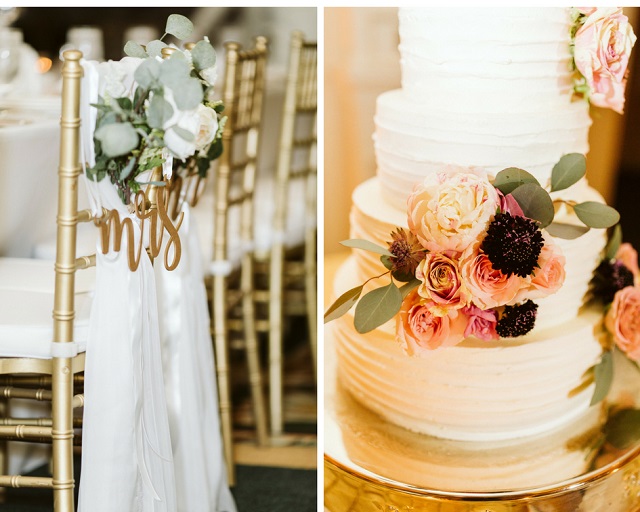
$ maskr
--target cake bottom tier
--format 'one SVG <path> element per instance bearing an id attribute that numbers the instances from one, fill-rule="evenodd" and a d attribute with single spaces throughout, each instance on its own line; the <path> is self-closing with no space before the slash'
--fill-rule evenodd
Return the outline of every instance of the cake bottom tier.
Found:
<path id="1" fill-rule="evenodd" d="M 334 333 L 339 377 L 345 387 L 359 401 L 392 423 L 413 431 L 442 438 L 469 441 L 496 441 L 524 437 L 552 431 L 587 413 L 594 388 L 594 383 L 585 383 L 585 372 L 599 361 L 602 351 L 597 335 L 601 312 L 583 311 L 574 319 L 556 327 L 540 330 L 516 339 L 490 342 L 469 338 L 456 346 L 434 351 L 426 357 L 409 357 L 395 339 L 395 322 L 391 321 L 366 335 L 359 334 L 353 327 L 353 316 L 346 315 L 335 322 L 332 329 Z M 351 256 L 336 274 L 336 296 L 356 285 L 356 262 Z"/>

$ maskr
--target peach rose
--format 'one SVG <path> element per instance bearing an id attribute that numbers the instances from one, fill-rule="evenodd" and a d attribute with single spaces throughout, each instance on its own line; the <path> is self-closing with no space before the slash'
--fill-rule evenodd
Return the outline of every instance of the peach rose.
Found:
<path id="1" fill-rule="evenodd" d="M 638 255 L 636 251 L 631 244 L 627 243 L 622 243 L 619 248 L 616 254 L 615 259 L 619 261 L 634 274 L 634 281 L 638 284 L 639 277 L 640 271 L 638 265 Z"/>
<path id="2" fill-rule="evenodd" d="M 456 262 L 443 254 L 437 253 L 427 253 L 416 269 L 416 278 L 422 281 L 418 288 L 419 295 L 433 302 L 434 306 L 430 311 L 437 316 L 446 316 L 450 310 L 460 309 L 469 303 L 470 296 L 462 281 Z"/>
<path id="3" fill-rule="evenodd" d="M 640 289 L 632 286 L 628 286 L 616 292 L 613 303 L 606 316 L 605 320 L 605 324 L 607 328 L 613 335 L 616 345 L 631 359 L 636 361 L 640 360 Z"/>
<path id="4" fill-rule="evenodd" d="M 431 351 L 443 347 L 453 346 L 464 340 L 464 334 L 467 324 L 467 318 L 455 310 L 444 316 L 435 316 L 430 311 L 433 304 L 426 301 L 414 289 L 405 298 L 396 319 L 396 338 L 407 355 L 426 355 Z"/>
<path id="5" fill-rule="evenodd" d="M 621 8 L 611 7 L 602 7 L 597 9 L 588 15 L 584 23 L 578 30 L 575 37 L 574 58 L 576 66 L 585 79 L 590 90 L 589 99 L 593 105 L 612 109 L 622 114 L 625 100 L 624 95 L 626 83 L 626 75 L 630 52 L 636 40 L 633 30 Z"/>
<path id="6" fill-rule="evenodd" d="M 429 175 L 422 183 L 417 186 L 408 200 L 408 223 L 410 230 L 414 233 L 425 248 L 434 252 L 456 251 L 461 252 L 476 239 L 487 227 L 494 215 L 498 205 L 498 195 L 496 190 L 489 182 L 485 173 L 471 169 L 464 171 L 450 169 Z"/>
<path id="7" fill-rule="evenodd" d="M 552 241 L 550 237 L 546 236 L 545 241 L 538 260 L 538 264 L 540 268 L 535 269 L 531 281 L 530 292 L 526 298 L 533 299 L 544 297 L 555 293 L 560 289 L 564 282 L 565 276 L 565 266 L 566 260 L 560 248 Z"/>
<path id="8" fill-rule="evenodd" d="M 460 259 L 460 272 L 464 284 L 471 295 L 471 302 L 482 309 L 489 309 L 507 304 L 512 301 L 522 288 L 528 286 L 530 277 L 522 278 L 513 273 L 510 277 L 504 274 L 499 270 L 494 269 L 487 255 L 479 250 L 480 243 L 476 243 L 469 247 L 462 255 Z"/>
<path id="9" fill-rule="evenodd" d="M 460 312 L 467 317 L 467 325 L 464 334 L 465 338 L 470 336 L 474 336 L 485 341 L 497 340 L 499 337 L 496 331 L 496 327 L 498 321 L 496 312 L 493 310 L 483 310 L 471 304 Z"/>

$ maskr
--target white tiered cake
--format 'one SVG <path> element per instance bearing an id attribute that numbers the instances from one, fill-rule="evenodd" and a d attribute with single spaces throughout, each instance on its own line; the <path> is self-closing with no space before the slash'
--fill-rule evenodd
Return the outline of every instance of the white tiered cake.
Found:
<path id="1" fill-rule="evenodd" d="M 507 167 L 519 167 L 534 175 L 543 187 L 549 183 L 553 166 L 564 154 L 588 152 L 589 108 L 587 101 L 575 99 L 570 41 L 572 19 L 567 8 L 466 8 L 399 9 L 402 89 L 381 94 L 377 103 L 375 145 L 378 166 L 377 177 L 360 185 L 354 193 L 351 219 L 351 236 L 386 246 L 395 227 L 407 227 L 406 202 L 416 183 L 448 166 L 481 168 L 493 175 Z M 356 332 L 351 313 L 336 322 L 331 332 L 335 339 L 339 379 L 355 398 L 391 422 L 414 431 L 450 439 L 496 441 L 543 433 L 566 424 L 586 412 L 595 388 L 585 380 L 585 372 L 597 363 L 603 351 L 596 332 L 603 313 L 582 309 L 585 294 L 606 243 L 606 232 L 601 229 L 593 229 L 577 239 L 554 239 L 566 258 L 564 285 L 557 293 L 536 301 L 539 305 L 535 329 L 523 337 L 486 341 L 471 337 L 454 346 L 432 351 L 427 357 L 410 357 L 397 340 L 395 321 L 390 321 L 365 335 Z M 356 250 L 336 276 L 336 296 L 385 270 L 377 254 Z M 583 179 L 568 189 L 551 195 L 574 201 L 604 201 Z M 554 220 L 570 224 L 578 223 L 574 213 L 560 207 Z"/>

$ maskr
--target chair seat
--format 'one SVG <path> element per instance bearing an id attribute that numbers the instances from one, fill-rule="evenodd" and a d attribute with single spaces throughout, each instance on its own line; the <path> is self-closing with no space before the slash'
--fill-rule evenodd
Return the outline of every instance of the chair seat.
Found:
<path id="1" fill-rule="evenodd" d="M 52 314 L 54 302 L 54 288 L 55 274 L 52 261 L 6 258 L 0 258 L 0 357 L 24 357 L 44 359 L 51 358 L 51 343 L 53 339 L 53 329 Z M 95 269 L 87 269 L 76 273 L 77 292 L 75 297 L 76 313 L 74 324 L 74 336 L 79 352 L 85 351 L 88 337 L 88 330 L 95 278 Z"/>

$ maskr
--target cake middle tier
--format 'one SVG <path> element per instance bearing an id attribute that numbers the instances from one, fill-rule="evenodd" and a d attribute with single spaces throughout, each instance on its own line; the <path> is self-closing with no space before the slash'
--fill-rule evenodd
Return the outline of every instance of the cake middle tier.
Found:
<path id="1" fill-rule="evenodd" d="M 594 270 L 600 261 L 602 251 L 606 243 L 606 230 L 592 228 L 589 232 L 574 240 L 554 238 L 566 259 L 564 284 L 558 292 L 545 298 L 535 300 L 539 307 L 534 331 L 563 324 L 576 318 L 578 311 L 582 305 Z M 383 200 L 383 189 L 387 186 L 375 177 L 357 186 L 353 196 L 353 205 L 350 217 L 351 237 L 368 240 L 386 248 L 391 238 L 390 234 L 398 227 L 407 228 L 406 207 L 400 208 L 392 207 Z M 361 250 L 354 250 L 354 258 L 356 262 L 354 272 L 359 282 L 363 282 L 386 271 L 377 254 Z M 603 201 L 602 197 L 584 181 L 567 191 L 565 197 L 579 202 L 586 201 Z M 557 222 L 575 223 L 575 216 L 564 212 L 557 212 L 556 217 Z"/>
<path id="2" fill-rule="evenodd" d="M 588 153 L 588 134 L 591 122 L 586 101 L 568 102 L 561 106 L 538 105 L 536 109 L 523 111 L 510 109 L 488 113 L 470 111 L 459 113 L 448 110 L 446 105 L 434 106 L 415 102 L 402 90 L 394 90 L 381 94 L 377 100 L 374 141 L 379 177 L 384 186 L 384 198 L 393 206 L 402 207 L 416 182 L 446 166 L 481 167 L 492 175 L 507 167 L 518 167 L 532 173 L 544 187 L 550 178 L 553 167 L 565 153 Z"/>

